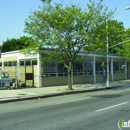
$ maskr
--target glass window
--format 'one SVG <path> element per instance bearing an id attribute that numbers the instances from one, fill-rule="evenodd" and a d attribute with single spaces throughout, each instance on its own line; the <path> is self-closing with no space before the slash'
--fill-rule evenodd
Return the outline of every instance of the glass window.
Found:
<path id="1" fill-rule="evenodd" d="M 32 65 L 37 65 L 37 60 L 32 60 Z"/>
<path id="2" fill-rule="evenodd" d="M 7 62 L 4 62 L 4 66 L 7 66 L 8 65 Z"/>
<path id="3" fill-rule="evenodd" d="M 24 66 L 24 64 L 25 66 L 24 61 L 20 61 L 20 66 Z"/>
<path id="4" fill-rule="evenodd" d="M 55 77 L 56 75 L 57 70 L 56 66 L 57 68 L 57 64 L 56 60 L 53 60 L 47 63 L 44 63 L 43 66 L 43 76 L 48 77 Z"/>
<path id="5" fill-rule="evenodd" d="M 96 74 L 103 74 L 104 70 L 107 71 L 107 62 L 105 61 L 96 61 L 96 67 L 95 65 L 96 69 Z M 111 62 L 109 62 L 109 74 L 111 70 Z"/>
<path id="6" fill-rule="evenodd" d="M 30 60 L 26 60 L 25 63 L 26 66 L 30 66 L 31 65 L 31 61 Z"/>
<path id="7" fill-rule="evenodd" d="M 57 61 L 53 60 L 49 63 L 49 71 L 52 72 L 56 72 L 56 62 Z"/>
<path id="8" fill-rule="evenodd" d="M 59 73 L 62 72 L 60 73 L 64 72 L 64 68 L 65 68 L 63 63 L 58 63 L 57 66 L 57 70 Z"/>
<path id="9" fill-rule="evenodd" d="M 73 68 L 73 75 L 76 76 L 83 75 L 83 61 L 76 61 L 75 63 L 74 61 Z"/>
<path id="10" fill-rule="evenodd" d="M 8 66 L 12 66 L 12 61 L 9 61 L 8 64 Z"/>
<path id="11" fill-rule="evenodd" d="M 73 65 L 73 72 L 82 72 L 83 70 L 83 61 L 82 63 L 78 62 L 75 62 Z"/>
<path id="12" fill-rule="evenodd" d="M 121 62 L 120 65 L 121 73 L 125 73 L 125 67 L 126 69 L 125 64 L 126 63 Z"/>
<path id="13" fill-rule="evenodd" d="M 49 72 L 49 63 L 43 63 L 43 72 Z"/>
<path id="14" fill-rule="evenodd" d="M 2 62 L 0 62 L 0 67 L 2 67 Z"/>
<path id="15" fill-rule="evenodd" d="M 96 67 L 95 65 L 96 69 L 96 74 L 103 74 L 104 67 L 102 65 L 102 61 L 96 61 Z"/>
<path id="16" fill-rule="evenodd" d="M 119 62 L 114 62 L 113 65 L 113 72 L 115 73 L 119 73 L 120 69 L 119 64 Z"/>
<path id="17" fill-rule="evenodd" d="M 113 62 L 113 72 L 116 73 L 124 73 L 125 71 L 125 63 L 121 62 Z"/>
<path id="18" fill-rule="evenodd" d="M 13 61 L 13 66 L 16 66 L 17 65 L 17 61 Z"/>
<path id="19" fill-rule="evenodd" d="M 93 61 L 89 60 L 85 60 L 87 61 L 84 61 L 84 75 L 92 75 L 93 73 Z"/>
<path id="20" fill-rule="evenodd" d="M 57 68 L 58 76 L 67 76 L 68 74 L 67 68 L 65 67 L 63 63 L 57 63 Z"/>

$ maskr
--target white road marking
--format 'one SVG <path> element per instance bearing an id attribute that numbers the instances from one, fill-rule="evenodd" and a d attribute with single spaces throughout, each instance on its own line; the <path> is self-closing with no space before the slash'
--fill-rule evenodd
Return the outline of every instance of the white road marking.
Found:
<path id="1" fill-rule="evenodd" d="M 90 97 L 86 98 L 80 99 L 68 101 L 57 103 L 55 104 L 61 104 L 73 102 L 79 101 L 83 100 L 90 99 Z"/>
<path id="2" fill-rule="evenodd" d="M 99 112 L 104 110 L 116 107 L 122 105 L 127 104 L 129 102 L 126 102 L 122 103 L 108 107 L 101 109 L 95 111 L 95 112 Z"/>

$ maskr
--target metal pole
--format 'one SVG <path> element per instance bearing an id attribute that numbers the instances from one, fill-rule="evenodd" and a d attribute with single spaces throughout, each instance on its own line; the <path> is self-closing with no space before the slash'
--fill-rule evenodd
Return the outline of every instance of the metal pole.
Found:
<path id="1" fill-rule="evenodd" d="M 107 76 L 106 87 L 109 87 L 110 85 L 109 72 L 109 43 L 108 30 L 108 19 L 106 19 L 106 37 L 107 45 L 106 43 L 107 56 Z"/>
<path id="2" fill-rule="evenodd" d="M 129 10 L 130 9 L 130 5 L 129 7 L 127 7 L 117 12 L 112 16 L 110 18 L 106 19 L 106 43 L 107 41 L 106 45 L 107 57 L 107 76 L 106 87 L 109 87 L 110 85 L 109 72 L 109 43 L 108 30 L 108 20 L 113 17 L 120 12 L 124 10 Z"/>
<path id="3" fill-rule="evenodd" d="M 16 70 L 16 90 L 18 87 L 17 76 L 17 62 L 16 64 L 16 68 L 15 66 Z"/>
<path id="4" fill-rule="evenodd" d="M 71 79 L 72 77 L 71 82 L 73 86 L 73 65 L 72 63 L 71 75 Z"/>

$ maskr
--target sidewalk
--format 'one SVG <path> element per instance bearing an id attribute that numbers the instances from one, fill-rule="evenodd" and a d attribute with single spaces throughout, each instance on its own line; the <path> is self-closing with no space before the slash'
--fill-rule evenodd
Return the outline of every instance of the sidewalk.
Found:
<path id="1" fill-rule="evenodd" d="M 46 87 L 38 88 L 28 88 L 18 89 L 6 90 L 8 89 L 4 90 L 0 90 L 0 103 L 15 101 L 25 100 L 34 99 L 43 98 L 47 97 L 63 95 L 68 94 L 78 93 L 85 92 L 96 91 L 100 90 L 107 89 L 106 84 L 104 83 L 99 83 L 95 84 L 81 84 L 73 85 L 73 89 L 75 90 L 67 90 L 68 86 L 67 85 L 61 86 Z M 115 81 L 110 83 L 110 88 L 113 87 L 130 87 L 130 80 L 121 80 L 119 81 Z"/>

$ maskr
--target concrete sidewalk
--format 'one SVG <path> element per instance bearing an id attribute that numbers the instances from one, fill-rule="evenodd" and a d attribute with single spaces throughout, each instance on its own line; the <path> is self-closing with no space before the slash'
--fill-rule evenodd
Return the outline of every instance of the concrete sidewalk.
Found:
<path id="1" fill-rule="evenodd" d="M 107 89 L 106 84 L 104 83 L 99 83 L 95 84 L 81 84 L 73 85 L 73 89 L 75 90 L 67 90 L 68 86 L 67 85 L 63 86 L 44 87 L 40 88 L 28 88 L 18 89 L 6 90 L 8 89 L 4 90 L 0 90 L 0 103 L 2 103 L 14 101 L 26 100 L 39 98 L 43 98 L 47 97 L 63 95 L 66 94 L 66 95 L 69 94 L 85 92 L 96 91 L 100 90 Z M 122 80 L 118 81 L 115 81 L 110 83 L 110 87 L 108 88 L 115 87 L 130 87 L 130 80 Z"/>

